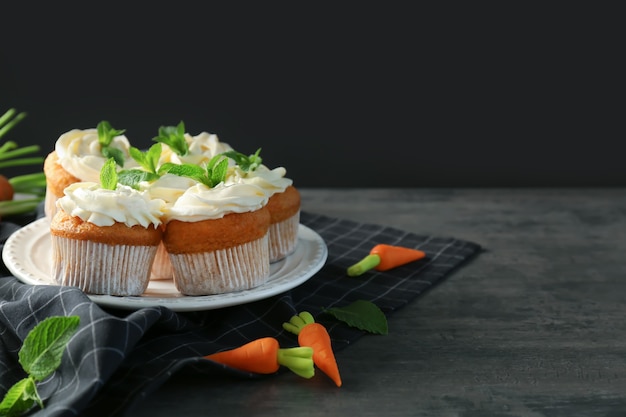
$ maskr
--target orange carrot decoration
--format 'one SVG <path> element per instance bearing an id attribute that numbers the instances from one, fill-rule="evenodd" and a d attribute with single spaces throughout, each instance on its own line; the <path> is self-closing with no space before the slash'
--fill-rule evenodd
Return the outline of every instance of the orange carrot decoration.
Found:
<path id="1" fill-rule="evenodd" d="M 314 376 L 313 348 L 307 347 L 280 348 L 279 343 L 275 338 L 269 337 L 265 337 L 254 340 L 239 347 L 230 350 L 218 352 L 203 357 L 224 364 L 243 371 L 265 374 L 276 373 L 279 369 L 280 365 L 286 366 L 294 373 L 307 379 Z"/>
<path id="2" fill-rule="evenodd" d="M 367 256 L 357 263 L 349 267 L 347 271 L 349 276 L 357 276 L 362 274 L 369 270 L 374 269 L 378 271 L 385 271 L 420 259 L 426 256 L 424 252 L 419 250 L 406 247 L 383 244 L 376 244 Z"/>
<path id="3" fill-rule="evenodd" d="M 330 337 L 326 329 L 322 324 L 315 322 L 314 317 L 308 312 L 304 311 L 299 314 L 292 317 L 289 322 L 282 323 L 284 329 L 298 335 L 298 341 L 300 346 L 308 346 L 313 348 L 313 360 L 316 366 L 332 379 L 339 388 L 342 383 L 336 360 L 332 348 Z"/>

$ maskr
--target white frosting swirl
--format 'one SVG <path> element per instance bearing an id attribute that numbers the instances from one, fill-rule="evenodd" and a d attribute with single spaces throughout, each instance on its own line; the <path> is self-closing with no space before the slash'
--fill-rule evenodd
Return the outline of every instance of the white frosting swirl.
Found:
<path id="1" fill-rule="evenodd" d="M 207 132 L 202 132 L 195 136 L 185 133 L 185 139 L 188 145 L 189 151 L 187 155 L 181 156 L 177 154 L 166 144 L 162 145 L 161 163 L 170 162 L 178 164 L 185 163 L 200 165 L 209 161 L 213 156 L 234 149 L 227 143 L 221 142 L 216 134 L 211 134 Z"/>
<path id="2" fill-rule="evenodd" d="M 64 191 L 65 195 L 56 201 L 57 207 L 72 216 L 80 218 L 84 221 L 92 223 L 98 226 L 110 226 L 117 222 L 125 224 L 130 227 L 138 225 L 148 228 L 151 224 L 155 227 L 162 223 L 161 217 L 164 215 L 165 203 L 162 199 L 152 199 L 147 191 L 139 191 L 127 186 L 119 184 L 115 190 L 109 190 L 101 188 L 99 183 L 89 182 L 79 182 L 69 185 Z"/>
<path id="3" fill-rule="evenodd" d="M 294 182 L 290 179 L 285 177 L 286 173 L 286 169 L 283 167 L 279 167 L 271 169 L 264 165 L 260 165 L 253 171 L 246 172 L 242 170 L 237 166 L 230 168 L 225 182 L 228 184 L 233 183 L 242 183 L 255 185 L 263 189 L 269 197 L 276 193 L 284 192 L 283 191 Z"/>
<path id="4" fill-rule="evenodd" d="M 198 182 L 190 178 L 167 173 L 153 182 L 144 182 L 140 183 L 140 187 L 148 191 L 152 198 L 158 198 L 163 200 L 168 204 L 172 204 L 188 189 Z"/>
<path id="5" fill-rule="evenodd" d="M 229 213 L 241 213 L 254 211 L 260 209 L 268 203 L 268 195 L 259 187 L 251 184 L 235 183 L 227 184 L 221 183 L 211 189 L 204 184 L 198 183 L 185 191 L 170 208 L 166 215 L 168 221 L 173 219 L 190 222 L 212 219 L 218 219 Z"/>
<path id="6" fill-rule="evenodd" d="M 106 160 L 101 151 L 101 146 L 99 142 L 97 129 L 94 128 L 85 130 L 75 129 L 69 131 L 61 135 L 57 140 L 55 144 L 55 150 L 57 154 L 58 161 L 65 170 L 82 181 L 99 182 L 100 172 Z M 126 136 L 120 135 L 113 138 L 110 146 L 118 149 L 123 152 L 125 160 L 125 168 L 136 166 L 136 164 L 129 154 L 130 143 Z"/>

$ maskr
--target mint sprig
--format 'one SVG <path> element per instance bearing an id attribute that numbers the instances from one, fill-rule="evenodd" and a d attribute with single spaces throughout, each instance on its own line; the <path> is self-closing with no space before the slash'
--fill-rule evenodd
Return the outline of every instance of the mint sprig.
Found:
<path id="1" fill-rule="evenodd" d="M 351 304 L 343 307 L 334 307 L 322 310 L 324 312 L 332 315 L 337 319 L 344 322 L 350 326 L 375 334 L 388 334 L 388 325 L 386 317 L 377 305 L 367 300 L 357 300 Z"/>
<path id="2" fill-rule="evenodd" d="M 80 321 L 79 316 L 53 316 L 45 319 L 38 324 L 29 332 L 18 354 L 19 362 L 28 376 L 14 384 L 5 395 L 0 405 L 0 416 L 18 416 L 27 411 L 36 403 L 43 409 L 44 405 L 39 395 L 36 386 L 36 382 L 42 381 L 53 373 L 60 365 L 65 348 L 78 328 Z"/>
<path id="3" fill-rule="evenodd" d="M 185 163 L 186 164 L 174 164 L 172 163 L 164 164 L 161 168 L 165 171 L 172 174 L 191 178 L 211 188 L 212 188 L 225 180 L 228 169 L 228 159 L 223 157 L 220 153 L 210 159 L 204 168 L 197 165 Z"/>
<path id="4" fill-rule="evenodd" d="M 256 152 L 250 155 L 246 155 L 242 153 L 235 150 L 226 151 L 221 154 L 231 159 L 245 172 L 254 171 L 257 167 L 261 165 L 263 159 L 259 156 L 262 148 L 258 148 Z"/>
<path id="5" fill-rule="evenodd" d="M 158 164 L 160 159 L 162 148 L 161 143 L 154 143 L 148 150 L 144 152 L 135 147 L 130 146 L 129 151 L 131 157 L 144 169 L 135 169 L 137 168 L 123 170 L 118 173 L 118 182 L 136 189 L 138 188 L 138 183 L 144 181 L 154 181 L 160 178 L 161 174 L 158 169 Z"/>
<path id="6" fill-rule="evenodd" d="M 118 180 L 118 175 L 116 169 L 116 161 L 112 158 L 108 158 L 101 169 L 100 176 L 100 182 L 103 189 L 111 190 L 115 190 L 117 186 Z"/>
<path id="7" fill-rule="evenodd" d="M 180 156 L 186 156 L 189 152 L 189 147 L 184 135 L 185 135 L 185 126 L 183 120 L 176 126 L 161 126 L 158 131 L 158 136 L 154 137 L 153 141 L 168 145 L 174 152 Z"/>
<path id="8" fill-rule="evenodd" d="M 124 166 L 124 154 L 120 149 L 110 146 L 115 137 L 123 134 L 125 130 L 114 129 L 108 121 L 104 120 L 97 124 L 98 139 L 101 146 L 101 153 L 106 158 L 113 158 L 118 166 Z"/>

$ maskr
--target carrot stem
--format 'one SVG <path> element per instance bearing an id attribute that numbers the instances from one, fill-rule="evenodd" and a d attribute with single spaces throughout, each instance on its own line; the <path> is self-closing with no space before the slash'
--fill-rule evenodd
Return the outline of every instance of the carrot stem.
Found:
<path id="1" fill-rule="evenodd" d="M 292 348 L 282 348 L 278 349 L 277 356 L 279 364 L 286 367 L 296 374 L 300 376 L 308 379 L 313 377 L 315 372 L 314 369 L 314 363 L 312 358 L 313 354 L 313 349 L 309 347 L 294 347 Z"/>
<path id="2" fill-rule="evenodd" d="M 373 269 L 380 264 L 380 256 L 374 254 L 370 254 L 365 257 L 357 263 L 351 266 L 347 270 L 347 274 L 350 276 L 357 276 L 361 275 L 367 271 Z"/>

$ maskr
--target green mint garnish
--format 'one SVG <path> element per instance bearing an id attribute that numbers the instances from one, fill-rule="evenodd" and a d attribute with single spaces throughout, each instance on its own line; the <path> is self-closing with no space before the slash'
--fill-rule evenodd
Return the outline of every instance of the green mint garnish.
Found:
<path id="1" fill-rule="evenodd" d="M 35 326 L 28 334 L 18 354 L 19 362 L 28 376 L 14 384 L 8 391 L 0 404 L 0 416 L 18 416 L 27 411 L 36 403 L 42 408 L 44 408 L 43 402 L 37 392 L 36 383 L 45 379 L 50 375 L 60 366 L 64 350 L 77 329 L 80 322 L 79 316 L 53 316 L 45 319 Z"/>
<path id="2" fill-rule="evenodd" d="M 129 152 L 132 158 L 143 168 L 147 171 L 156 174 L 158 165 L 162 150 L 162 144 L 159 142 L 152 145 L 147 151 L 143 152 L 135 147 L 130 146 Z"/>
<path id="3" fill-rule="evenodd" d="M 254 171 L 257 167 L 261 165 L 263 159 L 259 156 L 261 149 L 259 147 L 255 153 L 247 156 L 240 152 L 233 150 L 224 152 L 221 154 L 231 159 L 245 172 Z"/>
<path id="4" fill-rule="evenodd" d="M 341 307 L 333 307 L 328 309 L 324 309 L 323 312 L 333 315 L 335 318 L 344 322 L 350 326 L 372 333 L 379 334 L 388 334 L 388 325 L 386 317 L 379 307 L 370 301 L 362 300 L 358 300 L 347 306 Z"/>
<path id="5" fill-rule="evenodd" d="M 118 175 L 116 169 L 116 164 L 114 158 L 109 158 L 104 164 L 101 170 L 100 175 L 100 182 L 103 189 L 111 190 L 115 190 L 117 186 L 118 180 Z"/>
<path id="6" fill-rule="evenodd" d="M 137 148 L 132 146 L 129 149 L 129 155 L 144 169 L 133 169 L 123 170 L 119 172 L 117 181 L 121 184 L 129 186 L 138 190 L 138 183 L 144 181 L 154 181 L 161 177 L 157 169 L 162 149 L 161 143 L 154 143 L 147 151 L 143 152 Z"/>
<path id="7" fill-rule="evenodd" d="M 224 181 L 228 170 L 228 159 L 221 156 L 223 155 L 216 155 L 206 164 L 205 168 L 192 164 L 165 164 L 161 167 L 162 170 L 172 174 L 191 178 L 211 188 Z"/>
<path id="8" fill-rule="evenodd" d="M 117 177 L 118 175 L 117 182 L 123 185 L 129 186 L 135 189 L 139 189 L 138 183 L 145 181 L 152 182 L 160 178 L 158 174 L 153 173 L 145 171 L 138 169 L 129 169 L 118 172 Z"/>
<path id="9" fill-rule="evenodd" d="M 113 158 L 118 166 L 124 166 L 124 155 L 122 151 L 111 146 L 110 145 L 115 137 L 123 134 L 125 130 L 114 129 L 108 121 L 101 121 L 97 126 L 98 138 L 101 148 L 102 155 L 106 158 Z"/>
<path id="10" fill-rule="evenodd" d="M 157 137 L 153 138 L 153 141 L 168 145 L 174 152 L 180 156 L 184 156 L 188 154 L 189 151 L 188 144 L 185 138 L 185 126 L 182 120 L 177 126 L 160 126 Z"/>

